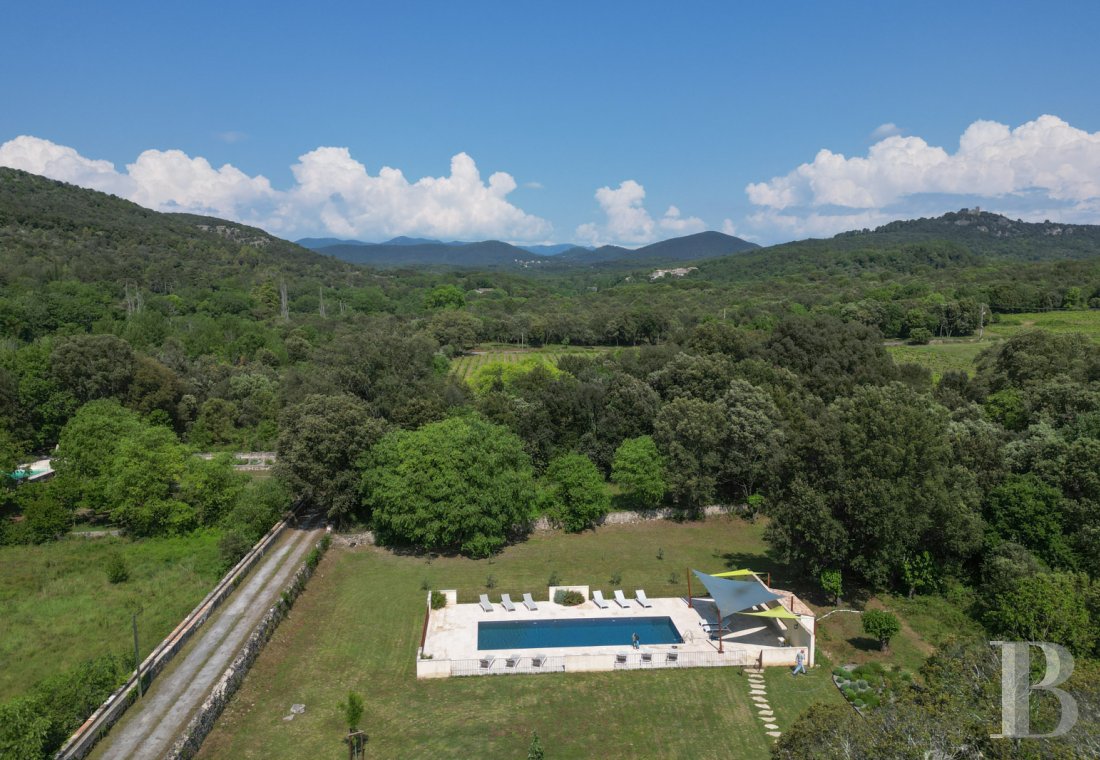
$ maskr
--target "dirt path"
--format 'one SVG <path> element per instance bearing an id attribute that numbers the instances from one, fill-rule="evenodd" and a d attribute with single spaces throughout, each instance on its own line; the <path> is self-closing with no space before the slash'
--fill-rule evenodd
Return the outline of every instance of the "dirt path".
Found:
<path id="1" fill-rule="evenodd" d="M 153 682 L 143 699 L 130 708 L 126 716 L 99 745 L 93 757 L 114 760 L 162 757 L 238 652 L 261 618 L 275 601 L 308 551 L 319 539 L 324 531 L 288 529 L 278 546 L 259 562 L 244 582 L 186 646 L 167 669 Z"/>

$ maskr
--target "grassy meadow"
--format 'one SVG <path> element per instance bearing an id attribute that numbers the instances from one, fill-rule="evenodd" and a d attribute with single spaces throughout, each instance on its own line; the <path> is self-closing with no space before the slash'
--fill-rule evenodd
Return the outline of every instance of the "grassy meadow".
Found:
<path id="1" fill-rule="evenodd" d="M 125 654 L 132 652 L 131 610 L 139 607 L 139 643 L 144 658 L 216 584 L 221 575 L 217 546 L 219 534 L 210 530 L 190 536 L 133 541 L 117 538 L 69 539 L 36 546 L 0 546 L 0 663 L 0 701 L 26 692 L 35 682 L 73 667 L 86 659 L 110 653 Z M 129 570 L 129 580 L 116 584 L 108 582 L 105 567 L 109 553 L 120 552 Z"/>
<path id="2" fill-rule="evenodd" d="M 1100 310 L 1059 311 L 997 315 L 997 321 L 987 325 L 981 343 L 974 337 L 938 341 L 925 345 L 891 345 L 886 347 L 896 363 L 914 363 L 928 368 L 936 381 L 947 371 L 965 371 L 973 375 L 976 357 L 984 350 L 1001 341 L 1030 330 L 1043 330 L 1060 334 L 1080 333 L 1100 342 Z"/>
<path id="3" fill-rule="evenodd" d="M 415 655 L 423 623 L 424 587 L 458 589 L 460 601 L 472 601 L 492 583 L 491 593 L 531 591 L 542 597 L 552 574 L 565 583 L 588 584 L 605 590 L 645 588 L 651 597 L 686 594 L 685 567 L 714 572 L 738 566 L 773 572 L 774 585 L 798 588 L 766 551 L 762 538 L 764 523 L 725 517 L 701 522 L 656 522 L 627 526 L 609 526 L 579 534 L 539 533 L 490 560 L 403 555 L 375 547 L 335 548 L 329 552 L 287 621 L 280 627 L 202 749 L 202 758 L 339 758 L 347 755 L 338 704 L 352 690 L 364 696 L 366 707 L 362 726 L 370 736 L 367 756 L 515 758 L 525 755 L 532 731 L 538 731 L 549 758 L 591 758 L 595 746 L 605 758 L 764 758 L 771 742 L 751 710 L 747 680 L 734 668 L 415 680 Z M 843 700 L 829 678 L 830 661 L 819 653 L 819 666 L 807 678 L 792 678 L 784 668 L 767 670 L 768 695 L 781 729 L 786 729 L 802 710 L 815 702 Z M 903 651 L 932 650 L 910 627 L 895 645 Z M 848 631 L 833 627 L 826 621 L 831 641 L 847 642 Z M 284 722 L 292 703 L 305 703 L 306 713 Z M 866 657 L 890 662 L 889 656 L 870 651 Z"/>

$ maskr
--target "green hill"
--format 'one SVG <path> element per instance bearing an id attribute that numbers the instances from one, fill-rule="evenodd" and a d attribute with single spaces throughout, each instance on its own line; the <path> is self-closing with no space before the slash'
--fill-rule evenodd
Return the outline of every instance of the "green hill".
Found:
<path id="1" fill-rule="evenodd" d="M 189 287 L 210 287 L 227 279 L 246 282 L 280 274 L 327 279 L 357 277 L 360 273 L 356 267 L 316 253 L 252 227 L 209 217 L 155 212 L 117 197 L 59 182 L 17 170 L 0 168 L 0 284 L 24 280 L 39 282 L 63 279 L 140 285 L 162 294 Z"/>

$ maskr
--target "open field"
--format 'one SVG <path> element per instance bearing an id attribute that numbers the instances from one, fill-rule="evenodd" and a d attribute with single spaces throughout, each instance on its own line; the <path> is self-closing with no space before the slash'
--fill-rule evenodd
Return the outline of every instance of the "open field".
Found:
<path id="1" fill-rule="evenodd" d="M 1006 314 L 998 315 L 997 321 L 986 327 L 986 336 L 997 338 L 1007 338 L 1024 331 L 1036 329 L 1041 329 L 1057 333 L 1069 333 L 1078 332 L 1089 336 L 1096 340 L 1100 340 L 1100 310 L 1055 311 L 1030 313 Z"/>
<path id="2" fill-rule="evenodd" d="M 560 357 L 567 355 L 596 355 L 612 349 L 597 347 L 558 346 L 547 346 L 539 348 L 520 348 L 503 344 L 491 344 L 476 348 L 475 353 L 454 358 L 451 363 L 451 370 L 458 378 L 467 379 L 479 367 L 496 362 L 511 364 L 523 362 L 544 362 L 554 365 Z"/>
<path id="3" fill-rule="evenodd" d="M 530 591 L 543 598 L 550 575 L 556 573 L 564 583 L 588 584 L 605 590 L 645 588 L 651 597 L 686 594 L 685 567 L 714 571 L 745 566 L 767 570 L 776 567 L 764 554 L 762 521 L 753 524 L 734 518 L 716 518 L 703 523 L 654 523 L 609 527 L 576 535 L 541 533 L 489 560 L 404 555 L 372 547 L 330 550 L 290 617 L 277 632 L 203 748 L 202 758 L 336 758 L 347 756 L 337 704 L 351 689 L 363 695 L 367 706 L 362 724 L 370 736 L 368 757 L 523 757 L 533 731 L 538 731 L 549 757 L 666 758 L 766 758 L 770 741 L 750 708 L 748 684 L 735 668 L 460 678 L 418 682 L 415 678 L 415 654 L 423 624 L 424 582 L 434 588 L 458 588 L 460 601 L 474 600 L 493 576 L 493 593 Z M 824 663 L 807 678 L 792 678 L 784 668 L 767 673 L 768 695 L 782 730 L 807 706 L 819 700 L 841 701 Z M 292 703 L 305 703 L 307 711 L 289 722 L 283 720 Z M 608 582 L 617 573 L 621 583 Z"/>
<path id="4" fill-rule="evenodd" d="M 935 382 L 947 371 L 963 371 L 973 374 L 975 369 L 974 361 L 980 352 L 994 344 L 990 340 L 981 343 L 971 342 L 951 342 L 933 343 L 926 345 L 895 345 L 887 346 L 887 350 L 897 364 L 908 363 L 920 365 L 929 369 Z"/>
<path id="5" fill-rule="evenodd" d="M 1100 310 L 1082 311 L 1059 311 L 998 315 L 998 321 L 987 325 L 981 342 L 977 342 L 976 336 L 938 341 L 925 345 L 890 345 L 886 347 L 896 363 L 911 363 L 926 367 L 931 371 L 934 380 L 938 380 L 946 371 L 964 371 L 973 374 L 975 367 L 974 362 L 980 352 L 1003 340 L 1027 331 L 1040 329 L 1056 333 L 1082 333 L 1100 342 Z"/>
<path id="6" fill-rule="evenodd" d="M 219 534 L 211 531 L 184 537 L 131 541 L 116 538 L 70 539 L 37 546 L 0 546 L 0 663 L 0 701 L 24 692 L 39 680 L 64 671 L 86 659 L 110 653 L 132 654 L 131 609 L 140 604 L 139 637 L 143 658 L 200 601 L 221 576 L 217 547 Z M 115 550 L 123 556 L 131 573 L 128 581 L 118 584 L 109 584 L 105 571 L 106 557 Z"/>

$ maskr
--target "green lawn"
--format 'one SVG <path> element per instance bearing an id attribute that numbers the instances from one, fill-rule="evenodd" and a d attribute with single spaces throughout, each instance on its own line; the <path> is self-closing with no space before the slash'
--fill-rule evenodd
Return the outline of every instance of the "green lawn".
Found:
<path id="1" fill-rule="evenodd" d="M 1058 311 L 999 315 L 997 321 L 987 326 L 986 335 L 993 338 L 1003 339 L 1028 330 L 1040 329 L 1058 333 L 1081 333 L 1089 336 L 1095 340 L 1100 340 L 1100 310 Z"/>
<path id="2" fill-rule="evenodd" d="M 423 622 L 423 581 L 435 588 L 458 588 L 460 599 L 471 600 L 484 591 L 488 575 L 496 579 L 492 593 L 543 590 L 553 572 L 565 583 L 589 584 L 610 591 L 609 577 L 619 575 L 622 589 L 646 588 L 650 596 L 685 594 L 685 567 L 717 571 L 733 566 L 774 567 L 764 555 L 762 527 L 729 517 L 681 524 L 663 522 L 609 527 L 577 535 L 542 533 L 488 561 L 448 557 L 431 560 L 374 548 L 332 549 L 286 622 L 278 630 L 202 750 L 204 758 L 346 758 L 337 704 L 351 689 L 363 695 L 367 706 L 362 724 L 370 736 L 368 757 L 524 758 L 532 730 L 539 733 L 549 758 L 764 758 L 771 743 L 750 707 L 748 684 L 735 668 L 485 677 L 416 681 L 414 660 Z M 803 708 L 818 700 L 842 700 L 822 666 L 805 678 L 791 678 L 784 668 L 768 673 L 769 697 L 784 730 Z M 284 722 L 292 703 L 305 703 L 306 713 Z"/>
<path id="3" fill-rule="evenodd" d="M 0 691 L 0 701 L 24 692 L 41 679 L 62 672 L 86 659 L 110 653 L 132 653 L 131 610 L 136 603 L 144 609 L 139 618 L 139 638 L 143 656 L 159 643 L 216 583 L 220 575 L 216 532 L 206 532 L 187 537 L 131 541 L 116 538 L 70 539 L 37 546 L 0 546 Z M 108 583 L 104 567 L 107 555 L 115 549 L 124 556 L 130 571 L 129 581 L 114 585 Z"/>

